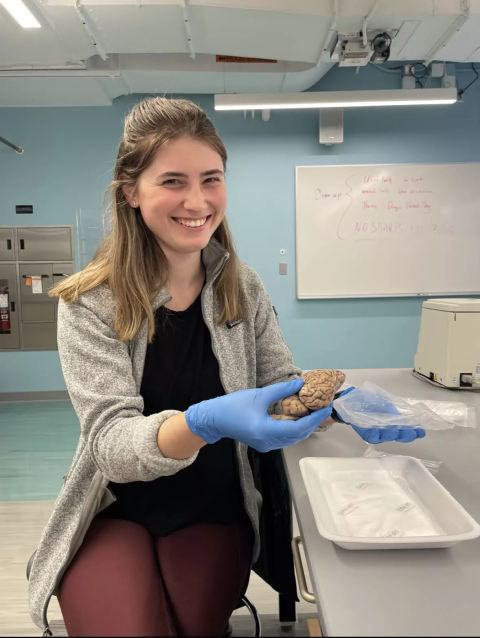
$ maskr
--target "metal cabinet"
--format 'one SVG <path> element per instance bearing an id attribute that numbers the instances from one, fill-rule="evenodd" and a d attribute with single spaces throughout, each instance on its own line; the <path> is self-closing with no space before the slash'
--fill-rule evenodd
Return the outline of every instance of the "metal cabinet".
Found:
<path id="1" fill-rule="evenodd" d="M 54 300 L 48 296 L 48 290 L 53 284 L 53 263 L 30 263 L 26 264 L 20 263 L 19 268 L 20 292 L 22 312 L 22 323 L 46 322 L 55 320 L 54 305 Z"/>
<path id="2" fill-rule="evenodd" d="M 0 261 L 15 261 L 15 252 L 14 229 L 12 228 L 0 228 Z"/>
<path id="3" fill-rule="evenodd" d="M 19 227 L 17 230 L 17 252 L 19 261 L 65 261 L 73 259 L 72 233 L 70 227 Z"/>
<path id="4" fill-rule="evenodd" d="M 57 348 L 57 331 L 58 299 L 49 297 L 48 292 L 52 286 L 74 272 L 73 249 L 73 235 L 71 227 L 34 227 L 23 226 L 10 228 L 0 227 L 0 350 L 20 349 L 29 350 L 48 350 Z M 6 312 L 2 313 L 7 298 L 4 294 L 8 295 L 9 317 Z"/>
<path id="5" fill-rule="evenodd" d="M 23 349 L 34 350 L 48 350 L 57 349 L 57 324 L 54 320 L 50 322 L 42 323 L 22 323 L 21 328 L 22 345 Z"/>
<path id="6" fill-rule="evenodd" d="M 16 266 L 13 264 L 0 264 L 0 298 L 2 301 L 0 311 L 0 338 L 1 348 L 7 350 L 20 348 L 19 329 L 19 315 L 18 311 L 17 278 Z"/>

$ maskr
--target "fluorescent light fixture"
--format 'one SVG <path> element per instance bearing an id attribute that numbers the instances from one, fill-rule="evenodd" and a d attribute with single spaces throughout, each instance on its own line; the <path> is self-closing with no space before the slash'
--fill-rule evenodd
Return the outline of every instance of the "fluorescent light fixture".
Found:
<path id="1" fill-rule="evenodd" d="M 431 105 L 436 104 L 454 104 L 457 100 L 457 91 L 454 87 L 443 89 L 405 89 L 358 91 L 284 93 L 260 94 L 221 94 L 215 95 L 215 110 L 255 110 L 278 109 L 308 109 L 365 107 L 402 106 Z"/>
<path id="2" fill-rule="evenodd" d="M 24 3 L 20 0 L 0 0 L 0 3 L 20 25 L 22 28 L 40 28 L 41 25 Z"/>

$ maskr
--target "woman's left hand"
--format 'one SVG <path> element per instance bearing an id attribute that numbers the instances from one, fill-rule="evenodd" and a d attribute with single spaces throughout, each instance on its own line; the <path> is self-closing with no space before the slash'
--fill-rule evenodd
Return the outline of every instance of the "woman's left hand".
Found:
<path id="1" fill-rule="evenodd" d="M 390 427 L 374 428 L 376 427 L 364 428 L 350 424 L 356 433 L 368 444 L 377 444 L 394 441 L 404 443 L 408 443 L 412 442 L 418 438 L 424 438 L 426 433 L 424 429 L 419 427 L 403 428 Z M 382 404 L 381 411 L 390 414 L 395 414 L 398 412 L 393 404 Z M 339 396 L 343 396 L 356 388 L 351 386 Z"/>
<path id="2" fill-rule="evenodd" d="M 412 442 L 418 438 L 423 438 L 426 434 L 424 428 L 409 428 L 401 429 L 393 427 L 379 428 L 363 428 L 353 425 L 351 425 L 355 432 L 368 444 L 376 444 L 395 441 L 402 443 L 408 443 Z"/>

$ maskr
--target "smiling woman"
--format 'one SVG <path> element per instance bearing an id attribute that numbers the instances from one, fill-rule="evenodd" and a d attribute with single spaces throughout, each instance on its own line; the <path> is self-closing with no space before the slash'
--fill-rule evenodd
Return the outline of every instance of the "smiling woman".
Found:
<path id="1" fill-rule="evenodd" d="M 56 286 L 51 294 L 59 296 L 58 347 L 66 383 L 82 427 L 77 451 L 31 567 L 29 583 L 32 617 L 44 630 L 48 627 L 46 611 L 51 593 L 56 590 L 69 636 L 126 635 L 137 636 L 222 635 L 248 584 L 250 569 L 260 553 L 259 511 L 247 448 L 261 452 L 274 451 L 307 437 L 331 414 L 329 406 L 294 422 L 280 422 L 268 416 L 279 400 L 300 390 L 303 382 L 280 332 L 274 309 L 257 273 L 238 261 L 226 219 L 227 197 L 225 179 L 227 152 L 211 121 L 193 102 L 157 97 L 139 102 L 127 117 L 112 182 L 112 231 L 87 267 Z M 286 531 L 282 554 L 289 558 L 289 538 Z M 283 530 L 291 529 L 285 509 Z"/>

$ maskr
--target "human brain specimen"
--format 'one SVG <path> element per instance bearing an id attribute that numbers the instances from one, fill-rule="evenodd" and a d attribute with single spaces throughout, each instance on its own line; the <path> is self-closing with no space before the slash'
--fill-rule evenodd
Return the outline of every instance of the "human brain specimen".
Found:
<path id="1" fill-rule="evenodd" d="M 327 369 L 318 369 L 304 373 L 302 376 L 305 382 L 298 394 L 287 397 L 281 401 L 283 414 L 275 416 L 272 418 L 294 420 L 307 415 L 312 412 L 328 406 L 333 400 L 335 394 L 345 381 L 345 374 L 339 370 Z"/>

